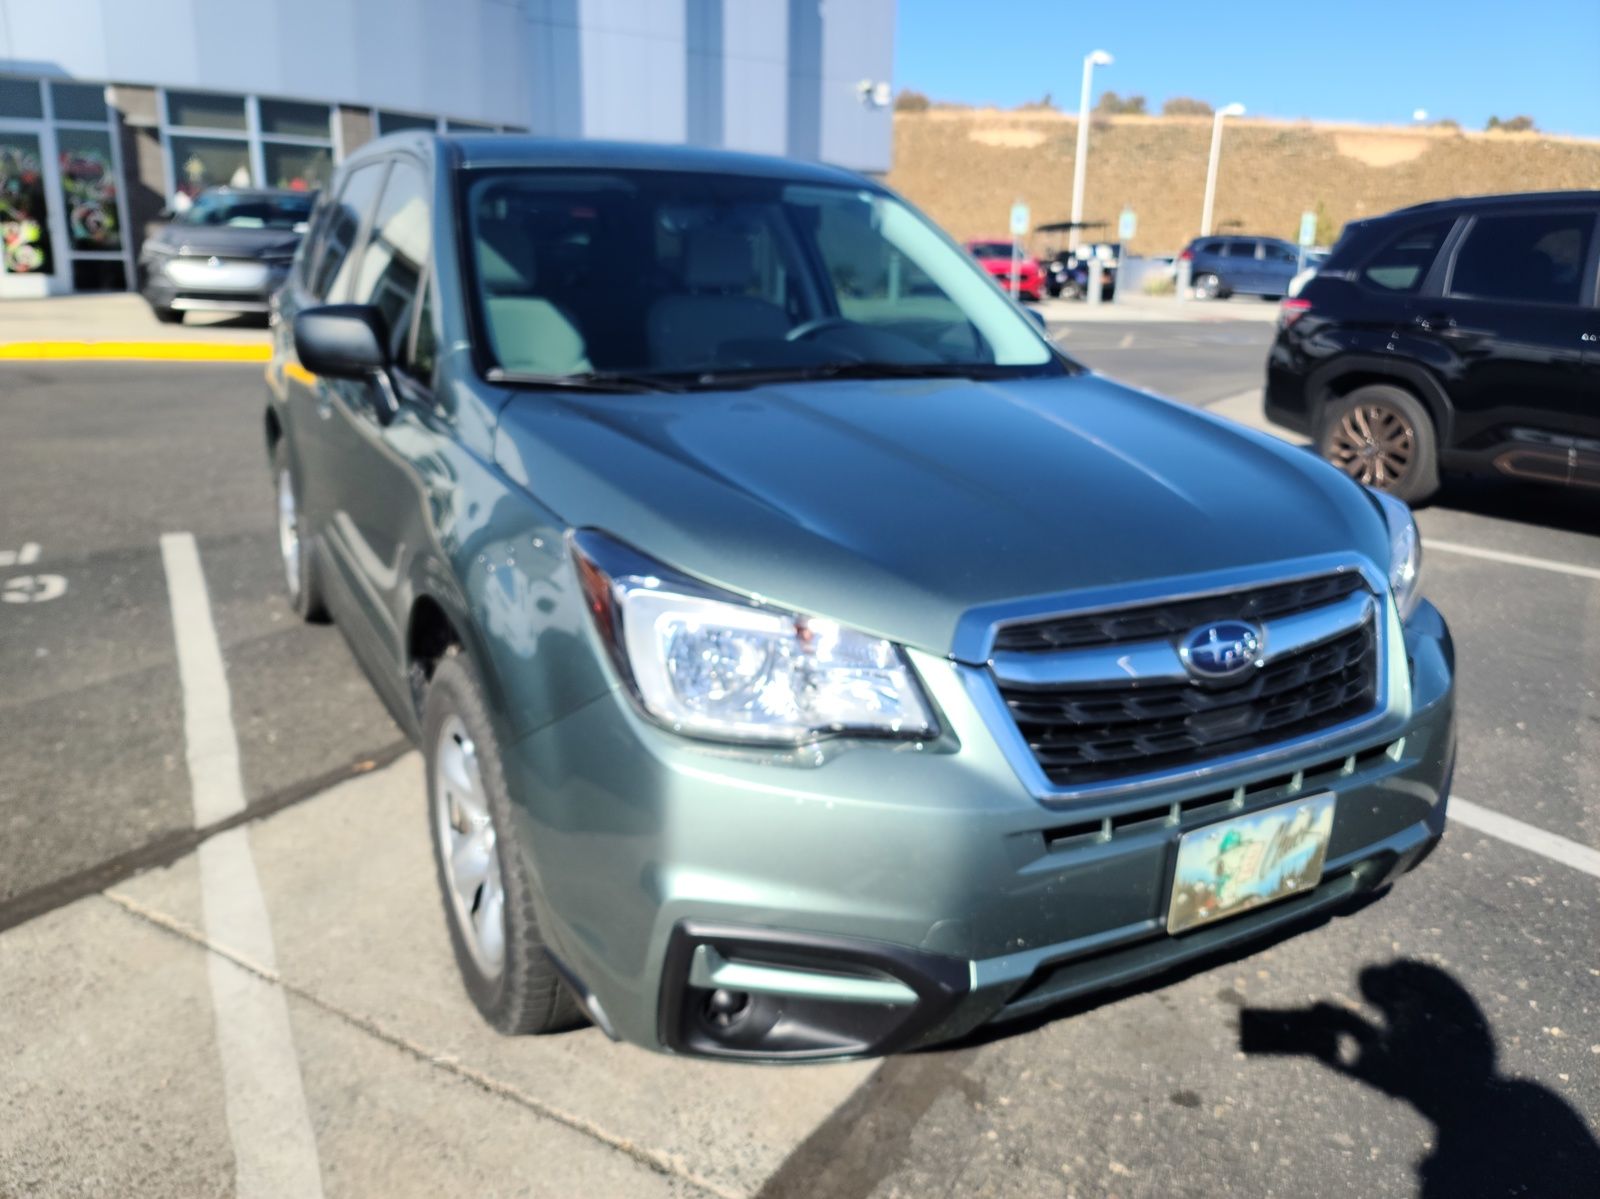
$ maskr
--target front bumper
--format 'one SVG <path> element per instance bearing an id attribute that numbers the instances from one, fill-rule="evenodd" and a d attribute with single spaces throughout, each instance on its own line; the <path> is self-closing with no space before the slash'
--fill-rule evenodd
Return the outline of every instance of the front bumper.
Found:
<path id="1" fill-rule="evenodd" d="M 659 1049 L 771 1060 L 857 1056 L 941 1041 L 1099 989 L 1117 986 L 1349 904 L 1418 863 L 1442 833 L 1453 757 L 1453 652 L 1443 620 L 1425 603 L 1404 631 L 1410 690 L 1356 742 L 1318 745 L 1288 763 L 1280 759 L 1122 800 L 1108 832 L 1075 824 L 1072 804 L 1044 804 L 1028 791 L 966 696 L 964 666 L 918 654 L 914 662 L 943 718 L 944 732 L 926 745 L 833 742 L 783 755 L 686 741 L 642 719 L 623 693 L 613 691 L 521 742 L 506 757 L 519 841 L 540 887 L 539 913 L 553 950 L 604 1028 L 627 1040 Z M 1176 936 L 1166 934 L 1164 919 L 1178 836 L 1194 826 L 1314 791 L 1336 791 L 1337 811 L 1322 884 L 1311 892 Z M 746 1008 L 725 1028 L 707 1013 L 717 991 L 745 996 Z"/>
<path id="2" fill-rule="evenodd" d="M 289 268 L 288 262 L 232 263 L 219 264 L 215 278 L 208 278 L 203 265 L 209 260 L 189 256 L 151 257 L 141 264 L 141 294 L 152 307 L 184 311 L 263 313 L 268 312 L 270 298 L 285 281 Z M 246 266 L 260 267 L 259 271 L 229 273 L 221 267 Z M 174 277 L 174 267 L 183 275 Z"/>

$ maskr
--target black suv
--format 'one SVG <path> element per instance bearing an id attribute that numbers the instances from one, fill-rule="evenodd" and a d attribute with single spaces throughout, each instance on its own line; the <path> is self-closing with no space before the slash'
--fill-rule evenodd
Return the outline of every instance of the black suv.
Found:
<path id="1" fill-rule="evenodd" d="M 1266 414 L 1272 421 L 1312 437 L 1323 457 L 1362 482 L 1415 502 L 1437 490 L 1441 471 L 1494 472 L 1548 482 L 1600 487 L 1600 314 L 1596 291 L 1600 262 L 1600 191 L 1576 191 L 1467 198 L 1428 203 L 1349 225 L 1325 264 L 1295 297 L 1285 301 L 1267 369 Z"/>

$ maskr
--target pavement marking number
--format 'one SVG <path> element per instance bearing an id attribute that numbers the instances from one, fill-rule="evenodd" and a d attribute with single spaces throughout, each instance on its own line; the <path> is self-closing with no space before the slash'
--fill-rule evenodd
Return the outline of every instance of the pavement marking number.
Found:
<path id="1" fill-rule="evenodd" d="M 24 543 L 20 551 L 0 550 L 0 567 L 7 567 L 17 565 L 30 565 L 38 559 L 40 552 L 40 546 L 36 543 Z"/>
<path id="2" fill-rule="evenodd" d="M 0 582 L 0 603 L 19 604 L 47 602 L 59 598 L 67 589 L 67 579 L 63 576 L 52 574 L 15 576 Z"/>
<path id="3" fill-rule="evenodd" d="M 236 956 L 250 961 L 269 977 L 276 976 L 275 952 L 268 910 L 251 851 L 248 829 L 240 826 L 204 841 L 198 853 L 205 941 L 226 951 L 208 953 L 208 973 L 223 1077 L 227 1121 L 235 1157 L 235 1193 L 240 1199 L 319 1198 L 323 1193 L 317 1150 L 282 988 L 229 959 Z M 183 700 L 186 747 L 196 825 L 201 827 L 245 810 L 245 798 L 225 667 L 195 539 L 190 533 L 163 534 L 160 544 L 169 591 Z"/>

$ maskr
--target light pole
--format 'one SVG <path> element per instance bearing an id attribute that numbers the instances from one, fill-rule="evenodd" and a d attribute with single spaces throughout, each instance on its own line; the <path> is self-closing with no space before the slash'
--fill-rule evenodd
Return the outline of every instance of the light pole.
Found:
<path id="1" fill-rule="evenodd" d="M 1200 232 L 1201 236 L 1209 235 L 1212 230 L 1215 188 L 1218 169 L 1223 123 L 1226 117 L 1243 115 L 1246 110 L 1242 104 L 1232 102 L 1215 113 L 1203 207 L 1203 212 Z"/>
<path id="2" fill-rule="evenodd" d="M 1083 69 L 1074 171 L 1073 194 L 1068 244 L 1070 249 L 1076 249 L 1080 239 L 1080 225 L 1082 220 L 1088 144 L 1092 71 L 1095 66 L 1107 66 L 1113 63 L 1113 55 L 1098 49 L 1085 56 Z"/>

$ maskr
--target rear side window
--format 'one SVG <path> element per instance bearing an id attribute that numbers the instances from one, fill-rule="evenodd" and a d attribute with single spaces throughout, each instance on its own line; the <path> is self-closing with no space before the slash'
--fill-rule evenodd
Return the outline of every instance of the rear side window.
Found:
<path id="1" fill-rule="evenodd" d="M 1409 228 L 1390 238 L 1372 257 L 1360 271 L 1361 282 L 1380 290 L 1395 293 L 1413 293 L 1419 289 L 1454 223 L 1453 218 Z"/>
<path id="2" fill-rule="evenodd" d="M 1256 258 L 1257 243 L 1250 241 L 1241 241 L 1228 244 L 1227 256 L 1231 258 Z"/>
<path id="3" fill-rule="evenodd" d="M 1298 250 L 1284 243 L 1276 242 L 1269 242 L 1263 244 L 1263 257 L 1269 261 L 1286 262 L 1297 262 L 1299 257 Z"/>
<path id="4" fill-rule="evenodd" d="M 1579 304 L 1583 286 L 1583 269 L 1587 260 L 1595 219 L 1592 212 L 1497 215 L 1477 217 L 1462 243 L 1452 270 L 1450 290 L 1452 295 L 1471 298 L 1565 305 Z"/>
<path id="5" fill-rule="evenodd" d="M 337 298 L 343 294 L 344 269 L 366 213 L 370 208 L 382 181 L 385 164 L 377 163 L 356 169 L 346 180 L 332 209 L 326 216 L 319 234 L 322 242 L 312 268 L 308 289 L 316 299 Z"/>
<path id="6" fill-rule="evenodd" d="M 1219 255 L 1222 251 L 1222 243 L 1215 241 L 1208 241 L 1197 246 L 1197 252 L 1212 255 Z"/>

